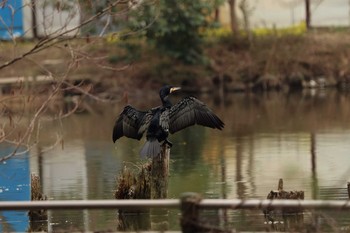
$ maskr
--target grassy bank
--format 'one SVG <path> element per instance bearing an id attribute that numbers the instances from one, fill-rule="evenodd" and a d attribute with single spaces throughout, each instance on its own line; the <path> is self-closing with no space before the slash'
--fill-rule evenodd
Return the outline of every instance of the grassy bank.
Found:
<path id="1" fill-rule="evenodd" d="M 67 76 L 82 79 L 89 79 L 96 84 L 98 91 L 113 91 L 133 86 L 139 88 L 159 86 L 163 83 L 171 83 L 181 85 L 190 89 L 210 91 L 218 87 L 222 87 L 229 91 L 260 90 L 281 89 L 330 86 L 347 87 L 350 82 L 350 35 L 347 31 L 335 32 L 326 32 L 322 31 L 295 35 L 291 34 L 281 35 L 270 33 L 258 36 L 234 38 L 229 34 L 217 35 L 206 40 L 204 47 L 204 63 L 195 65 L 185 65 L 158 52 L 141 40 L 117 41 L 106 39 L 75 40 L 65 44 L 58 44 L 53 47 L 30 56 L 2 70 L 0 77 L 37 75 L 51 73 L 58 77 L 64 74 L 70 64 L 71 69 Z M 0 59 L 3 63 L 27 50 L 34 44 L 30 42 L 19 43 L 15 45 L 9 42 L 1 44 L 4 54 Z"/>

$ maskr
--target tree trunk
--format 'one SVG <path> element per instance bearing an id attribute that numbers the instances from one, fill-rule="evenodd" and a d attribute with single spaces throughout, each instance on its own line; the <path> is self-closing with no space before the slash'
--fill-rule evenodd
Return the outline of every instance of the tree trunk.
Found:
<path id="1" fill-rule="evenodd" d="M 32 26 L 33 38 L 36 38 L 34 39 L 38 38 L 37 26 L 36 13 L 36 5 L 35 0 L 31 0 L 32 20 Z"/>
<path id="2" fill-rule="evenodd" d="M 228 0 L 229 4 L 230 16 L 230 23 L 232 32 L 234 36 L 236 36 L 238 31 L 237 24 L 236 10 L 235 9 L 236 4 L 236 0 Z"/>
<path id="3" fill-rule="evenodd" d="M 220 20 L 220 9 L 218 8 L 216 8 L 214 14 L 214 20 L 215 22 L 219 22 Z"/>
<path id="4" fill-rule="evenodd" d="M 310 0 L 305 0 L 306 17 L 306 27 L 308 31 L 311 27 L 311 17 L 310 4 Z"/>

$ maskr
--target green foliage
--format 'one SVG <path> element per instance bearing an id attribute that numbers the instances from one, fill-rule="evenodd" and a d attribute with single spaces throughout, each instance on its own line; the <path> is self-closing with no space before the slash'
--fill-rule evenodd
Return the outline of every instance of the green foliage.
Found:
<path id="1" fill-rule="evenodd" d="M 299 23 L 299 24 L 283 28 L 271 28 L 273 29 L 265 28 L 259 28 L 255 29 L 252 31 L 255 36 L 260 36 L 273 35 L 278 36 L 295 35 L 297 36 L 305 34 L 307 30 L 305 22 L 304 22 Z"/>
<path id="2" fill-rule="evenodd" d="M 156 5 L 153 1 L 147 0 L 135 9 L 134 14 L 130 19 L 131 26 L 134 31 L 142 31 L 147 40 L 155 45 L 158 50 L 184 62 L 193 64 L 203 61 L 201 45 L 202 41 L 200 30 L 210 25 L 210 15 L 217 5 L 223 1 L 221 0 L 183 0 L 179 1 L 173 0 L 159 0 Z"/>

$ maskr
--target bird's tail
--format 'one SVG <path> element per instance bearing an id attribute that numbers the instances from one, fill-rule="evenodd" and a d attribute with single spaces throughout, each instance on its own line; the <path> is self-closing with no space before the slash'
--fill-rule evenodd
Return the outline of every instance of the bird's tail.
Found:
<path id="1" fill-rule="evenodd" d="M 161 144 L 157 141 L 159 140 L 153 139 L 155 140 L 147 140 L 141 150 L 140 153 L 141 158 L 146 158 L 148 157 L 153 158 L 159 155 L 161 151 Z"/>

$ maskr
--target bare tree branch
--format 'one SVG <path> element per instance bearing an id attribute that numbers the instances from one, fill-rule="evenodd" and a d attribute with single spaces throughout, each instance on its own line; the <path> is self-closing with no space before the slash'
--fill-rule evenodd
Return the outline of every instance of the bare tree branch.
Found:
<path id="1" fill-rule="evenodd" d="M 12 152 L 0 158 L 0 163 L 5 161 L 16 155 L 27 153 L 31 148 L 39 142 L 42 123 L 47 120 L 56 121 L 62 126 L 62 119 L 75 113 L 79 108 L 85 96 L 101 102 L 117 102 L 121 101 L 104 98 L 91 94 L 92 86 L 85 86 L 78 84 L 73 84 L 68 81 L 69 76 L 79 65 L 82 59 L 86 59 L 95 65 L 107 70 L 118 71 L 128 68 L 131 64 L 121 67 L 113 67 L 105 64 L 101 61 L 107 57 L 103 56 L 92 56 L 82 50 L 82 46 L 76 46 L 70 43 L 65 44 L 64 49 L 68 51 L 70 57 L 68 62 L 68 66 L 63 74 L 57 75 L 32 57 L 29 56 L 50 48 L 63 48 L 60 43 L 72 40 L 78 37 L 77 33 L 82 27 L 98 20 L 105 15 L 109 15 L 99 36 L 103 36 L 106 32 L 108 27 L 112 24 L 113 16 L 127 14 L 133 6 L 128 5 L 127 8 L 117 13 L 113 13 L 114 7 L 121 3 L 128 3 L 128 1 L 120 0 L 112 1 L 102 9 L 72 28 L 68 28 L 68 19 L 61 28 L 49 30 L 47 36 L 39 40 L 30 48 L 26 51 L 20 54 L 15 56 L 0 64 L 0 70 L 10 66 L 23 59 L 32 62 L 35 66 L 39 68 L 40 72 L 52 78 L 53 83 L 45 88 L 45 98 L 41 103 L 42 94 L 36 93 L 25 92 L 25 83 L 19 82 L 19 94 L 4 97 L 0 99 L 0 114 L 6 120 L 0 124 L 0 142 L 6 142 L 15 145 Z M 54 117 L 46 118 L 42 116 L 53 113 L 49 112 L 53 104 L 62 103 L 65 90 L 72 89 L 79 93 L 80 97 L 73 100 L 73 106 L 67 111 L 57 110 L 53 110 Z M 46 148 L 47 150 L 64 143 L 62 136 L 58 133 L 54 142 Z M 12 101 L 18 102 L 20 109 L 13 113 L 10 106 Z M 151 25 L 157 19 L 157 15 L 152 22 L 144 28 L 134 32 L 127 32 L 122 35 L 129 35 L 143 30 Z M 37 109 L 33 112 L 28 113 L 27 108 L 33 109 L 33 105 Z M 14 44 L 17 41 L 12 32 L 12 38 Z M 113 34 L 120 33 L 115 31 Z M 22 128 L 25 123 L 25 129 Z"/>

